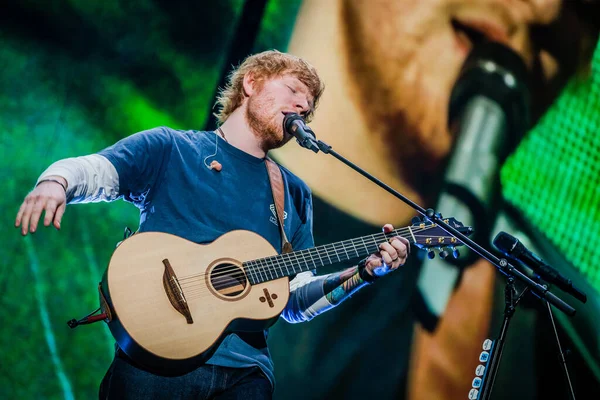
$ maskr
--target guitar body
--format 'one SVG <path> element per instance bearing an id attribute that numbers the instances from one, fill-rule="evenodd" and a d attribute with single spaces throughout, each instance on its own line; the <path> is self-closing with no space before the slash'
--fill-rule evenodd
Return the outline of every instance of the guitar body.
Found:
<path id="1" fill-rule="evenodd" d="M 163 375 L 182 375 L 202 365 L 213 353 L 228 332 L 235 330 L 244 331 L 261 331 L 273 324 L 286 305 L 289 298 L 289 279 L 285 277 L 255 285 L 250 284 L 242 266 L 245 261 L 276 255 L 275 249 L 262 237 L 252 232 L 239 230 L 227 233 L 208 245 L 200 245 L 170 234 L 154 232 L 138 233 L 123 241 L 114 252 L 101 284 L 102 293 L 106 301 L 104 311 L 109 313 L 108 326 L 122 350 L 139 365 L 152 372 Z"/>

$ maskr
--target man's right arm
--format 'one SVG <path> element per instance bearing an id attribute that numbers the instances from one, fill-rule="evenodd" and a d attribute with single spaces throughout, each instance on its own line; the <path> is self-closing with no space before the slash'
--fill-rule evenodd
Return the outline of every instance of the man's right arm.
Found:
<path id="1" fill-rule="evenodd" d="M 111 201 L 119 198 L 119 179 L 117 171 L 111 162 L 103 156 L 96 154 L 85 156 L 65 159 L 56 162 L 40 175 L 34 189 L 25 198 L 18 212 L 15 223 L 15 227 L 21 227 L 22 235 L 35 232 L 42 212 L 45 212 L 44 225 L 49 226 L 51 222 L 56 229 L 60 229 L 60 223 L 65 210 L 66 204 L 75 203 L 107 201 Z"/>

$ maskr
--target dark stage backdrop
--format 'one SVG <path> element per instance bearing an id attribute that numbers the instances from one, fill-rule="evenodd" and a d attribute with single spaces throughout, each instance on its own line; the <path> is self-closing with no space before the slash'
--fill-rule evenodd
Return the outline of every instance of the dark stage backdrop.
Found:
<path id="1" fill-rule="evenodd" d="M 245 8 L 245 0 L 198 1 L 194 2 L 151 0 L 93 2 L 81 0 L 43 2 L 23 0 L 4 7 L 0 15 L 0 160 L 5 194 L 0 198 L 2 243 L 0 270 L 0 398 L 95 398 L 99 383 L 112 358 L 114 340 L 102 323 L 70 330 L 65 322 L 72 318 L 79 318 L 98 307 L 97 285 L 117 242 L 122 239 L 124 227 L 138 228 L 138 209 L 124 202 L 68 206 L 60 232 L 46 228 L 24 238 L 12 226 L 19 205 L 43 169 L 58 159 L 93 153 L 132 133 L 161 125 L 184 129 L 203 129 L 208 123 L 216 89 L 229 63 L 249 53 L 274 48 L 285 51 L 302 0 L 268 0 L 263 11 L 258 0 L 253 8 Z M 590 79 L 570 84 L 549 112 L 527 136 L 503 168 L 502 179 L 506 199 L 522 211 L 580 273 L 594 291 L 600 290 L 600 248 L 595 241 L 600 235 L 600 141 L 600 49 L 596 50 Z M 345 392 L 339 387 L 351 382 L 353 365 L 383 359 L 390 364 L 395 357 L 393 348 L 365 360 L 348 358 L 343 355 L 366 343 L 359 324 L 348 327 L 339 309 L 308 324 L 273 328 L 270 337 L 278 381 L 276 398 L 320 398 Z M 345 239 L 365 228 L 349 220 L 347 230 L 325 231 L 325 224 L 318 225 L 317 242 Z M 367 327 L 375 317 L 371 308 L 358 306 L 361 296 L 341 305 L 362 318 Z M 404 332 L 400 342 L 409 344 L 411 320 L 389 320 L 389 328 Z M 238 25 L 259 18 L 256 35 L 238 34 Z M 384 394 L 400 396 L 406 381 L 388 382 Z M 394 296 L 384 286 L 379 296 Z M 598 354 L 585 354 L 589 362 Z M 312 342 L 301 337 L 321 337 Z"/>

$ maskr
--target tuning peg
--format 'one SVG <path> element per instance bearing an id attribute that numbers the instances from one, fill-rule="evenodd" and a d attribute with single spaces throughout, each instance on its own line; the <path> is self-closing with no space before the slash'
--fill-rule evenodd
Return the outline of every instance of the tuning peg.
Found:
<path id="1" fill-rule="evenodd" d="M 452 247 L 452 253 L 454 258 L 457 259 L 460 257 L 460 253 L 459 250 L 454 247 Z"/>
<path id="2" fill-rule="evenodd" d="M 411 224 L 419 224 L 423 221 L 422 220 L 420 217 L 416 216 L 411 219 Z"/>
<path id="3" fill-rule="evenodd" d="M 444 259 L 449 256 L 449 253 L 446 248 L 442 249 L 439 253 L 440 258 L 443 259 Z"/>
<path id="4" fill-rule="evenodd" d="M 429 250 L 431 251 L 428 251 L 428 258 L 430 259 L 434 259 L 435 257 L 435 252 L 433 250 Z"/>

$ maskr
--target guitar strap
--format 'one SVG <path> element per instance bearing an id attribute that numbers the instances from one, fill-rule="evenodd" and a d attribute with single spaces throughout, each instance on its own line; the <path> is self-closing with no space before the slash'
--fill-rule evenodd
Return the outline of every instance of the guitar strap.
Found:
<path id="1" fill-rule="evenodd" d="M 288 240 L 284 230 L 285 194 L 283 179 L 281 171 L 279 167 L 275 162 L 266 157 L 265 161 L 274 200 L 278 225 L 280 229 L 282 248 L 281 253 L 288 253 L 292 251 L 292 245 Z"/>
<path id="2" fill-rule="evenodd" d="M 284 230 L 284 220 L 285 192 L 283 179 L 281 171 L 279 167 L 275 162 L 268 158 L 265 158 L 265 163 L 268 174 L 273 196 L 275 207 L 275 211 L 281 236 L 281 242 L 282 244 L 281 253 L 287 253 L 292 251 L 292 245 L 288 240 Z M 261 349 L 267 347 L 266 336 L 267 335 L 266 331 L 256 332 L 241 332 L 235 332 L 244 342 L 257 349 Z"/>

